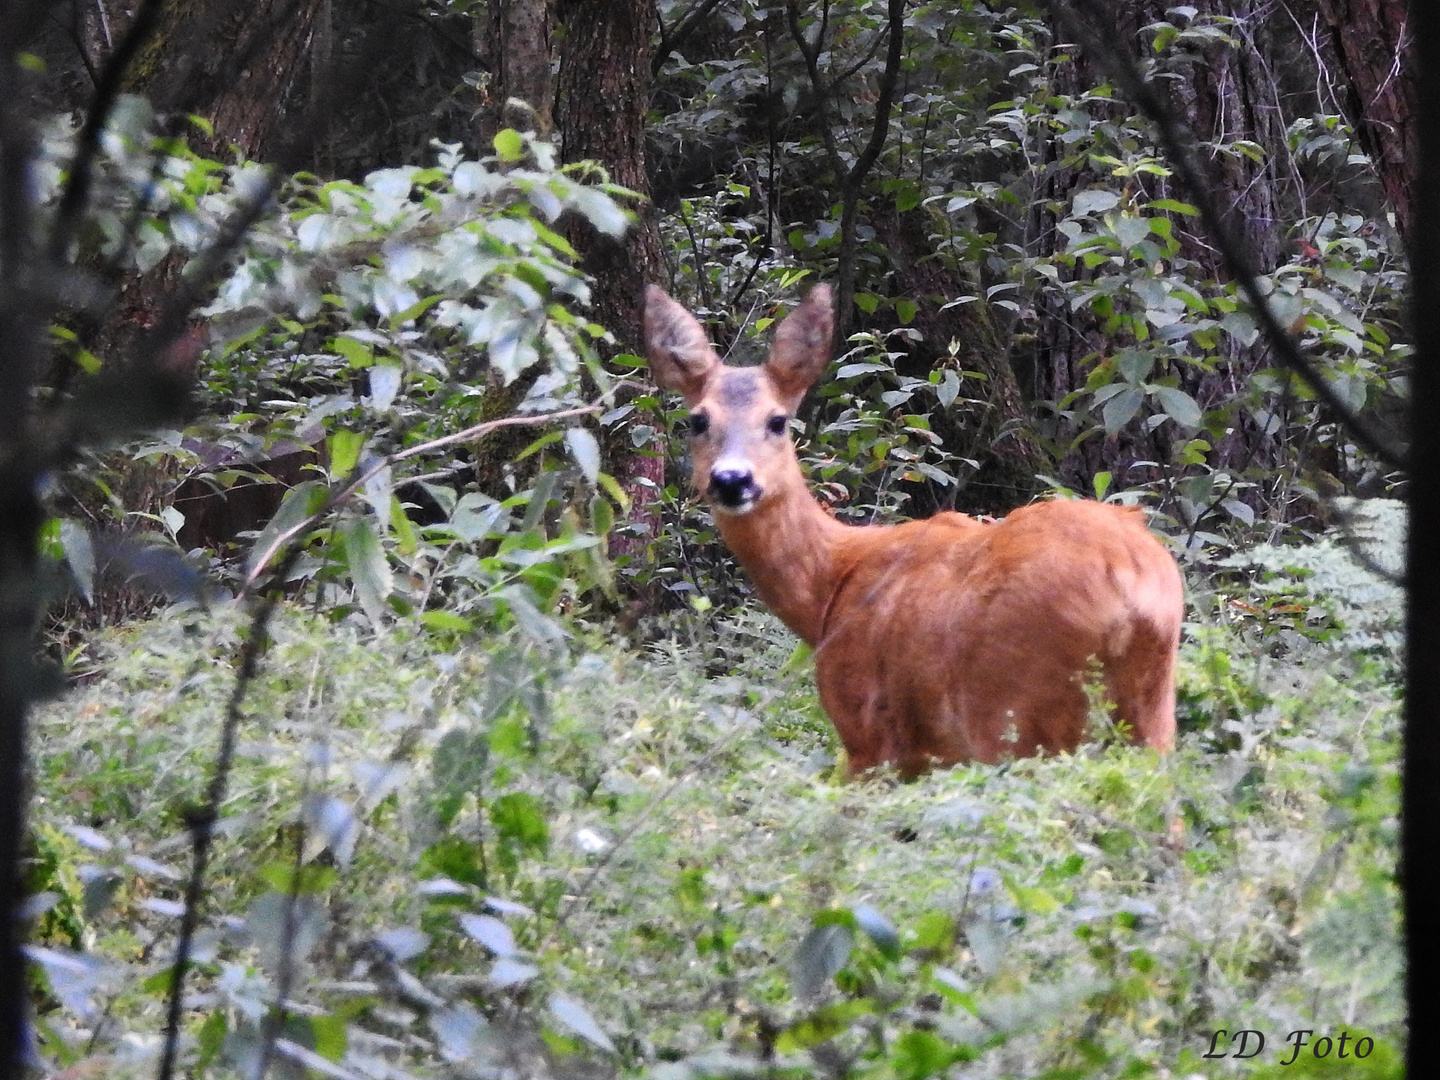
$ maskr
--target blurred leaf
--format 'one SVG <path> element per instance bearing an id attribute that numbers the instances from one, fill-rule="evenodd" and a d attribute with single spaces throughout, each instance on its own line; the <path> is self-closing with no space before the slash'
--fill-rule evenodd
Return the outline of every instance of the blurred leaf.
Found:
<path id="1" fill-rule="evenodd" d="M 340 522 L 338 531 L 343 541 L 347 564 L 358 600 L 373 623 L 380 624 L 385 610 L 385 600 L 391 593 L 394 583 L 388 561 L 371 518 L 358 515 L 349 515 Z"/>
<path id="2" fill-rule="evenodd" d="M 890 959 L 897 959 L 901 954 L 900 937 L 893 923 L 874 907 L 867 905 L 859 905 L 852 909 L 857 926 L 869 937 L 883 955 Z"/>
<path id="3" fill-rule="evenodd" d="M 464 932 L 487 949 L 498 958 L 513 957 L 518 951 L 513 934 L 508 926 L 500 920 L 491 916 L 463 912 L 458 915 L 458 919 Z"/>
<path id="4" fill-rule="evenodd" d="M 616 1052 L 614 1045 L 608 1036 L 582 1005 L 570 998 L 557 994 L 549 999 L 548 1006 L 551 1013 L 561 1026 L 589 1042 L 596 1047 L 612 1054 Z"/>
<path id="5" fill-rule="evenodd" d="M 336 429 L 329 434 L 327 441 L 331 475 L 338 479 L 346 477 L 355 469 L 366 440 L 365 433 L 343 429 Z"/>
<path id="6" fill-rule="evenodd" d="M 255 561 L 268 552 L 276 539 L 314 514 L 324 505 L 328 492 L 324 484 L 314 479 L 296 485 L 287 492 L 279 509 L 257 538 L 247 560 L 246 573 L 250 574 L 256 571 Z M 293 543 L 304 538 L 298 537 Z"/>
<path id="7" fill-rule="evenodd" d="M 525 145 L 523 137 L 516 130 L 506 128 L 497 132 L 493 139 L 494 149 L 501 160 L 508 163 L 520 162 L 525 156 Z"/>
<path id="8" fill-rule="evenodd" d="M 542 853 L 547 849 L 549 840 L 549 829 L 543 804 L 528 792 L 512 792 L 492 801 L 490 808 L 490 817 L 498 832 L 528 851 Z"/>
<path id="9" fill-rule="evenodd" d="M 597 483 L 600 471 L 601 459 L 600 448 L 598 442 L 590 431 L 584 428 L 573 427 L 566 430 L 564 436 L 565 442 L 572 456 L 588 481 L 593 485 Z"/>
<path id="10" fill-rule="evenodd" d="M 65 559 L 77 587 L 86 602 L 93 603 L 96 566 L 95 554 L 89 531 L 77 522 L 67 518 L 60 521 L 59 538 Z"/>
<path id="11" fill-rule="evenodd" d="M 818 996 L 848 961 L 852 943 L 852 931 L 847 927 L 833 924 L 814 927 L 801 942 L 791 966 L 792 982 L 796 998 L 808 1001 Z"/>

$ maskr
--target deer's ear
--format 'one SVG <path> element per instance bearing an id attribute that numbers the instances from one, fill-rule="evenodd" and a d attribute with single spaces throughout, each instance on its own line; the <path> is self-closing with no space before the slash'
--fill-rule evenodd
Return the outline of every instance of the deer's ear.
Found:
<path id="1" fill-rule="evenodd" d="M 653 377 L 660 386 L 679 391 L 692 407 L 702 398 L 709 378 L 721 362 L 711 345 L 703 328 L 693 315 L 654 284 L 648 284 L 645 291 L 644 327 L 645 347 Z"/>
<path id="2" fill-rule="evenodd" d="M 813 288 L 803 303 L 783 320 L 776 332 L 773 346 L 765 367 L 782 401 L 790 412 L 794 412 L 806 392 L 828 365 L 831 356 L 834 320 L 833 304 L 828 286 L 821 284 Z"/>

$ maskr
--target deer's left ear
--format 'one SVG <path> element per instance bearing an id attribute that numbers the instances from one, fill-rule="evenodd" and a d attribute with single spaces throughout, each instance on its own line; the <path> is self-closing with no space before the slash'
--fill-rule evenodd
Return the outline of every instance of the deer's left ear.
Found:
<path id="1" fill-rule="evenodd" d="M 704 396 L 705 387 L 713 373 L 721 364 L 703 328 L 693 315 L 656 285 L 648 284 L 645 291 L 644 328 L 645 346 L 652 374 L 659 385 L 679 391 L 692 407 Z"/>
<path id="2" fill-rule="evenodd" d="M 828 365 L 833 343 L 834 314 L 830 288 L 821 283 L 813 288 L 803 303 L 783 320 L 776 332 L 773 346 L 765 367 L 786 409 L 793 413 L 806 392 Z"/>

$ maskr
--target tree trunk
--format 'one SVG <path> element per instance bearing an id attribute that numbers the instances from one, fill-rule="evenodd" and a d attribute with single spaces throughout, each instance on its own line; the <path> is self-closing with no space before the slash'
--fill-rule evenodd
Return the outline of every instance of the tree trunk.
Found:
<path id="1" fill-rule="evenodd" d="M 1411 195 L 1420 167 L 1419 136 L 1415 118 L 1415 49 L 1407 31 L 1406 0 L 1316 0 L 1348 90 L 1342 105 L 1360 143 L 1374 165 L 1402 239 L 1408 238 L 1412 211 Z"/>
<path id="2" fill-rule="evenodd" d="M 651 65 L 649 37 L 655 20 L 654 0 L 616 0 L 600 5 L 585 0 L 560 0 L 557 13 L 565 32 L 559 80 L 561 152 L 564 162 L 593 160 L 605 167 L 612 181 L 643 195 L 648 194 L 644 121 L 648 106 Z M 658 234 L 648 202 L 642 205 L 640 222 L 620 243 L 585 228 L 571 239 L 583 254 L 583 268 L 595 278 L 594 318 L 616 334 L 618 351 L 638 353 L 641 347 L 642 293 L 644 282 L 655 279 L 661 264 Z M 635 451 L 627 430 L 616 429 L 605 439 L 608 466 L 632 501 L 630 527 L 611 537 L 611 553 L 618 559 L 638 559 L 658 529 L 657 499 L 663 487 L 663 456 Z M 633 419 L 659 427 L 654 417 L 636 415 Z"/>
<path id="3" fill-rule="evenodd" d="M 127 89 L 146 94 L 160 112 L 199 113 L 213 124 L 215 131 L 204 150 L 223 159 L 232 143 L 247 159 L 267 161 L 280 146 L 274 141 L 288 115 L 308 100 L 311 88 L 303 76 L 307 73 L 313 32 L 326 0 L 174 0 L 163 7 L 159 27 L 127 76 Z"/>
<path id="4" fill-rule="evenodd" d="M 547 0 L 492 0 L 491 20 L 495 50 L 493 59 L 497 93 L 495 114 L 500 126 L 534 130 L 541 135 L 549 135 L 553 125 L 552 109 L 554 92 L 551 70 L 551 47 Z M 530 113 L 510 107 L 509 102 L 517 99 L 530 107 Z"/>
<path id="5" fill-rule="evenodd" d="M 1232 233 L 1246 243 L 1261 274 L 1280 265 L 1286 229 L 1297 210 L 1284 202 L 1289 154 L 1280 102 L 1294 92 L 1276 85 L 1277 76 L 1305 55 L 1291 21 L 1276 17 L 1262 0 L 1195 0 L 1199 19 L 1211 16 L 1236 20 L 1224 28 L 1232 43 L 1212 43 L 1186 63 L 1184 54 L 1162 82 L 1171 111 L 1193 132 L 1219 203 L 1227 208 Z M 1097 321 L 1062 304 L 1040 311 L 1032 372 L 1034 397 L 1057 402 L 1086 382 L 1086 360 L 1118 347 L 1099 328 Z M 1169 460 L 1174 429 L 1167 424 L 1145 434 L 1131 427 L 1113 436 L 1088 440 L 1066 452 L 1059 471 L 1068 484 L 1086 489 L 1095 473 L 1110 471 L 1127 484 L 1157 476 L 1152 466 L 1135 464 Z M 1237 397 L 1252 372 L 1271 363 L 1265 347 L 1232 348 L 1228 361 L 1209 374 L 1176 370 L 1182 387 L 1204 407 Z M 1244 415 L 1237 415 L 1226 434 L 1215 441 L 1209 464 L 1219 469 L 1239 470 L 1280 460 L 1281 448 Z M 1151 58 L 1141 27 L 1172 20 L 1166 0 L 1145 0 L 1118 8 L 1113 33 L 1142 63 Z M 1222 258 L 1206 239 L 1178 229 L 1182 256 L 1195 266 L 1191 276 L 1225 280 Z M 1055 215 L 1034 199 L 1030 228 L 1039 255 L 1056 251 Z M 1052 168 L 1047 173 L 1047 202 L 1064 206 L 1075 188 L 1086 185 L 1086 173 Z M 1084 54 L 1075 56 L 1066 92 L 1080 92 L 1111 79 Z M 1188 194 L 1168 178 L 1145 179 L 1153 196 L 1187 200 Z M 1261 159 L 1209 149 L 1245 140 L 1262 147 Z M 1068 40 L 1061 26 L 1055 26 L 1056 41 Z M 1048 151 L 1056 159 L 1065 151 L 1057 146 Z"/>

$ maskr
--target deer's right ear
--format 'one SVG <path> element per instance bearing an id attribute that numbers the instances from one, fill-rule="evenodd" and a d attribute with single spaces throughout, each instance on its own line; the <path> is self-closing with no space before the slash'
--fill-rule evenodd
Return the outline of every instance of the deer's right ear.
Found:
<path id="1" fill-rule="evenodd" d="M 705 386 L 713 372 L 721 363 L 701 325 L 694 316 L 656 285 L 648 284 L 645 291 L 644 327 L 645 347 L 654 379 L 661 386 L 679 391 L 689 405 L 694 405 L 703 397 Z"/>

